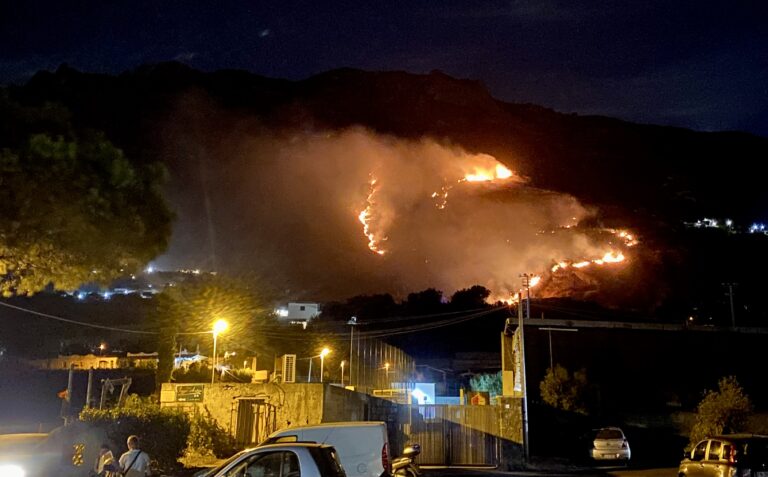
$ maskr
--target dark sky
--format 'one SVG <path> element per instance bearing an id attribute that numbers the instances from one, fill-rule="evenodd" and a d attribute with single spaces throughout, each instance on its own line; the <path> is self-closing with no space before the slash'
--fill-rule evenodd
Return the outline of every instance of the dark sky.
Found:
<path id="1" fill-rule="evenodd" d="M 436 68 L 454 76 L 481 80 L 500 99 L 545 105 L 560 111 L 614 116 L 636 121 L 684 126 L 704 130 L 738 129 L 768 136 L 768 3 L 759 1 L 600 1 L 578 2 L 570 0 L 470 1 L 281 2 L 220 0 L 215 2 L 139 0 L 123 1 L 4 1 L 0 2 L 0 83 L 21 82 L 40 69 L 53 69 L 64 62 L 81 70 L 116 73 L 147 63 L 177 59 L 202 70 L 237 68 L 272 77 L 301 79 L 326 70 L 341 67 L 426 73 Z"/>

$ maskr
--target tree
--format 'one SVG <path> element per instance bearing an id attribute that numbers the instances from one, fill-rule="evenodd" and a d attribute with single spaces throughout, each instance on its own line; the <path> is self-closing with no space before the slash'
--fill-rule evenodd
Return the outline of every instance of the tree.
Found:
<path id="1" fill-rule="evenodd" d="M 487 307 L 486 299 L 490 296 L 490 290 L 480 285 L 475 285 L 468 289 L 462 289 L 455 292 L 451 298 L 451 306 L 457 310 L 473 310 Z"/>
<path id="2" fill-rule="evenodd" d="M 421 315 L 439 313 L 445 305 L 443 302 L 443 292 L 433 288 L 429 288 L 419 292 L 409 293 L 404 304 L 407 314 L 412 315 Z"/>
<path id="3" fill-rule="evenodd" d="M 582 369 L 571 375 L 566 368 L 558 364 L 556 364 L 554 370 L 550 367 L 540 385 L 540 390 L 542 398 L 546 404 L 557 409 L 585 414 L 587 413 L 586 397 L 588 386 L 586 371 Z"/>
<path id="4" fill-rule="evenodd" d="M 691 430 L 690 439 L 692 446 L 708 436 L 743 431 L 748 417 L 752 410 L 752 403 L 734 376 L 720 378 L 718 385 L 718 390 L 705 390 L 703 400 L 698 404 L 695 423 Z"/>
<path id="5" fill-rule="evenodd" d="M 0 173 L 0 292 L 4 296 L 33 294 L 52 284 L 59 289 L 71 290 L 86 282 L 102 283 L 140 268 L 166 248 L 170 236 L 172 215 L 162 196 L 161 190 L 166 174 L 164 167 L 158 163 L 138 164 L 131 161 L 101 133 L 92 131 L 76 131 L 69 120 L 67 111 L 56 107 L 25 108 L 2 96 L 0 91 Z"/>
<path id="6" fill-rule="evenodd" d="M 470 388 L 473 391 L 488 392 L 491 398 L 502 394 L 502 375 L 500 370 L 498 373 L 491 374 L 489 373 L 476 375 L 471 377 L 469 382 Z"/>
<path id="7" fill-rule="evenodd" d="M 156 297 L 157 303 L 154 320 L 160 329 L 158 350 L 159 360 L 156 380 L 158 389 L 163 382 L 168 382 L 171 376 L 177 337 L 188 342 L 195 342 L 212 348 L 212 338 L 209 331 L 216 320 L 223 319 L 228 322 L 228 330 L 219 336 L 219 345 L 252 352 L 256 349 L 264 350 L 270 347 L 271 326 L 274 318 L 271 306 L 271 292 L 254 279 L 246 280 L 210 274 L 183 282 L 174 287 L 168 287 Z"/>

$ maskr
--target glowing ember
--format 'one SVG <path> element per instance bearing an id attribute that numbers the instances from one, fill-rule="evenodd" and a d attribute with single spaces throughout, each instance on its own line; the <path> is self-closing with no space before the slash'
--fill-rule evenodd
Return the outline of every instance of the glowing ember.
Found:
<path id="1" fill-rule="evenodd" d="M 583 261 L 575 263 L 572 266 L 575 268 L 583 268 L 591 264 L 593 262 L 587 261 Z"/>
<path id="2" fill-rule="evenodd" d="M 465 181 L 472 182 L 479 182 L 508 179 L 513 176 L 513 172 L 502 164 L 497 164 L 492 168 L 485 168 L 475 167 L 473 172 L 465 175 L 464 179 L 460 180 L 459 182 Z"/>
<path id="3" fill-rule="evenodd" d="M 377 181 L 371 174 L 371 179 L 369 182 L 369 193 L 366 200 L 367 204 L 366 208 L 358 214 L 358 219 L 363 226 L 363 233 L 368 239 L 368 246 L 370 250 L 380 255 L 383 255 L 387 252 L 380 247 L 380 242 L 387 240 L 386 236 L 380 239 L 371 231 L 371 222 L 373 214 L 373 209 L 375 205 L 374 197 L 378 189 L 376 185 Z"/>
<path id="4" fill-rule="evenodd" d="M 529 284 L 529 288 L 532 288 L 539 284 L 541 280 L 541 277 L 539 276 L 534 276 L 530 278 Z"/>

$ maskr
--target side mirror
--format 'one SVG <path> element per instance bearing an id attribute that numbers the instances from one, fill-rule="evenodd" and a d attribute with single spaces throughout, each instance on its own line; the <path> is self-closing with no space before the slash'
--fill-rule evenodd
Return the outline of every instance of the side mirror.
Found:
<path id="1" fill-rule="evenodd" d="M 406 457 L 411 458 L 416 456 L 421 453 L 419 452 L 421 451 L 420 444 L 416 443 L 415 443 L 405 447 L 403 451 L 403 456 Z"/>

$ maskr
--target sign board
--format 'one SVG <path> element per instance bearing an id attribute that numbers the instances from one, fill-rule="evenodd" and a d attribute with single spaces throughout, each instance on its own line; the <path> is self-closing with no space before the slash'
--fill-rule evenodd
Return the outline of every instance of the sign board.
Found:
<path id="1" fill-rule="evenodd" d="M 204 390 L 204 384 L 195 384 L 193 385 L 176 385 L 176 402 L 203 402 Z"/>
<path id="2" fill-rule="evenodd" d="M 471 391 L 469 394 L 469 401 L 471 405 L 490 405 L 490 396 L 488 392 Z"/>

